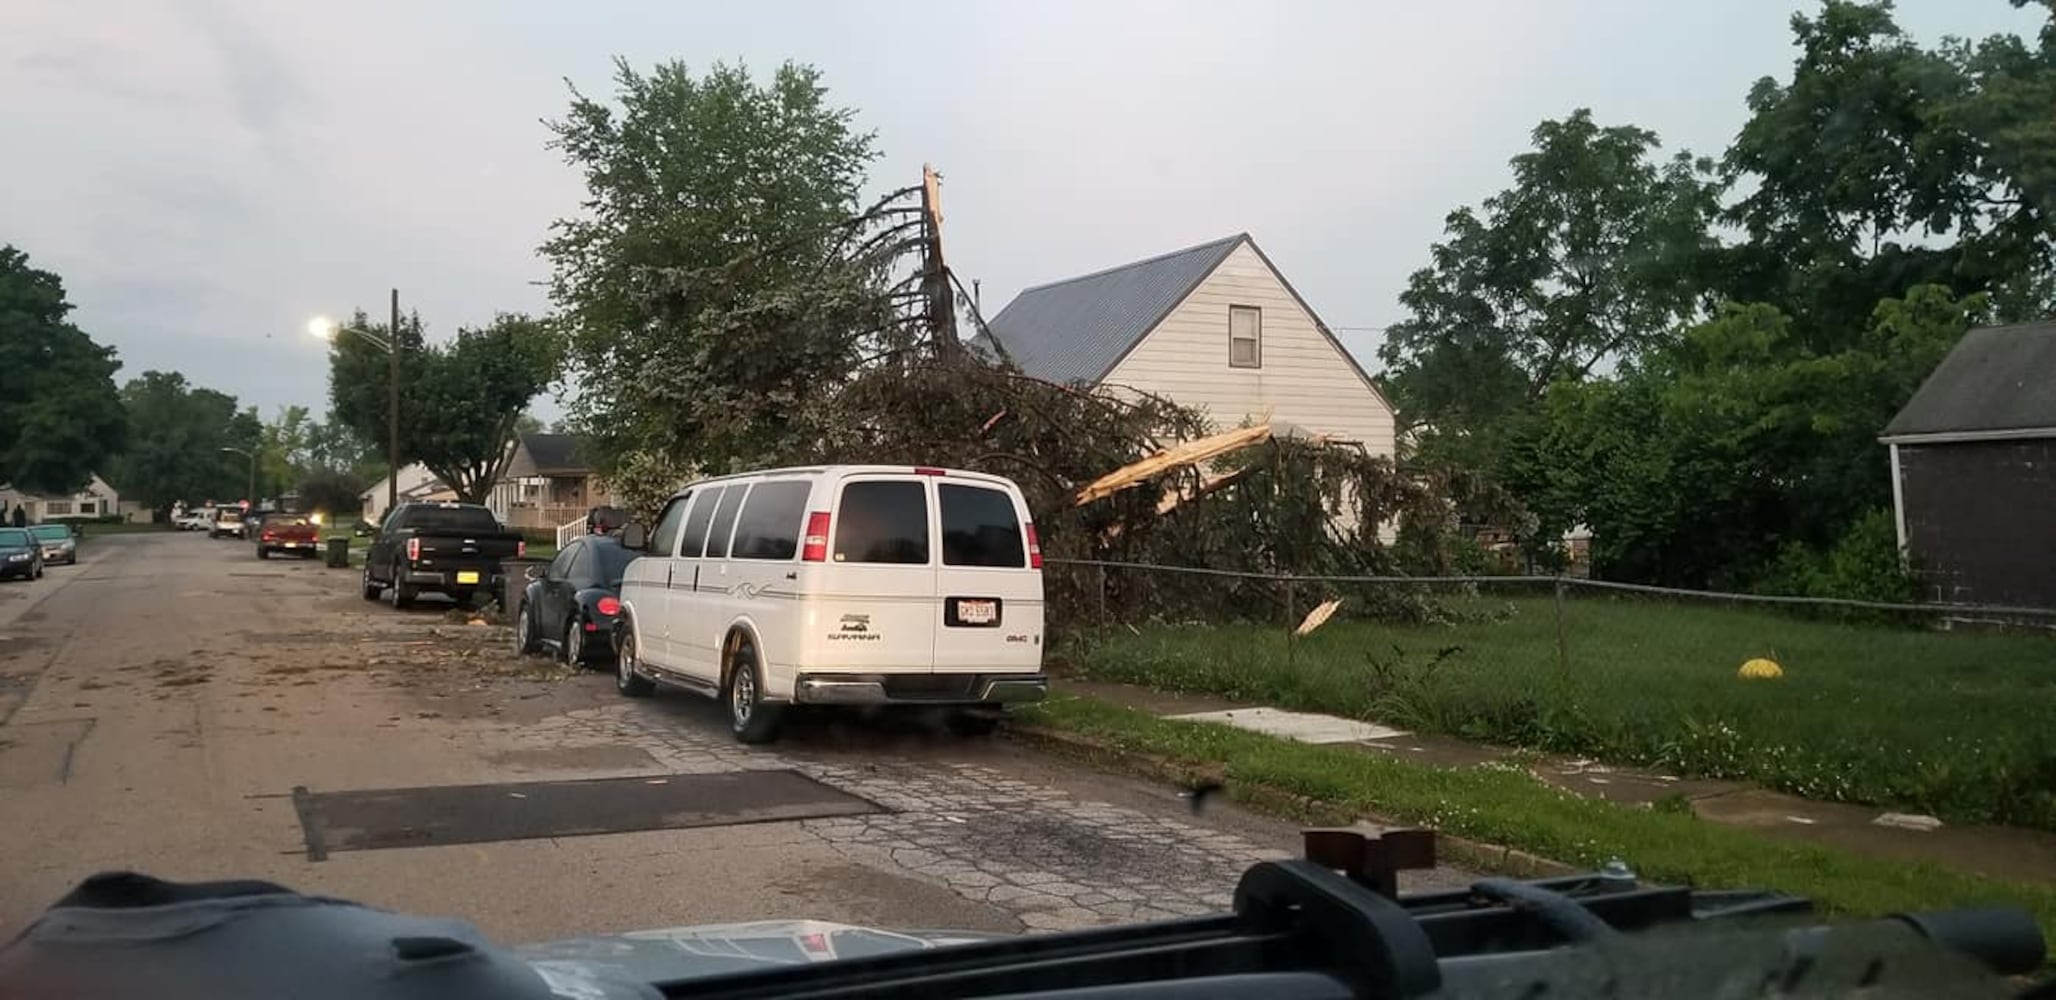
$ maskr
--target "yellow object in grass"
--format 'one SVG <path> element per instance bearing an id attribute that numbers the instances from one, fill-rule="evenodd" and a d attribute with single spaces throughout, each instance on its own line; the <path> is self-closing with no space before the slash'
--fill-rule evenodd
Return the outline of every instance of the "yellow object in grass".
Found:
<path id="1" fill-rule="evenodd" d="M 1745 662 L 1738 671 L 1738 677 L 1745 679 L 1780 679 L 1783 675 L 1783 670 L 1777 662 L 1766 658 L 1754 658 Z"/>

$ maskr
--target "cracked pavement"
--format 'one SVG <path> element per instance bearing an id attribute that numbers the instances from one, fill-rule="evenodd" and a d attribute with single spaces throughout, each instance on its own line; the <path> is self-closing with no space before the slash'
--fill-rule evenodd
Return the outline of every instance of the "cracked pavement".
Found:
<path id="1" fill-rule="evenodd" d="M 118 867 L 178 878 L 249 877 L 414 912 L 462 916 L 505 942 L 743 920 L 808 918 L 892 928 L 1031 932 L 1220 912 L 1249 864 L 1298 851 L 1298 828 L 1218 802 L 1196 816 L 1174 788 L 1095 771 L 997 738 L 965 738 L 913 724 L 828 715 L 794 717 L 777 745 L 735 744 L 715 703 L 681 692 L 624 700 L 606 675 L 514 656 L 505 629 L 466 623 L 431 606 L 405 614 L 359 599 L 354 574 L 296 561 L 259 563 L 243 545 L 168 534 L 100 538 L 85 565 L 54 572 L 33 606 L 0 620 L 0 906 L 0 938 L 11 934 L 87 874 Z M 370 850 L 310 859 L 291 793 L 790 769 L 879 807 L 862 815 Z M 1403 876 L 1404 887 L 1461 885 L 1468 873 L 1443 869 Z"/>

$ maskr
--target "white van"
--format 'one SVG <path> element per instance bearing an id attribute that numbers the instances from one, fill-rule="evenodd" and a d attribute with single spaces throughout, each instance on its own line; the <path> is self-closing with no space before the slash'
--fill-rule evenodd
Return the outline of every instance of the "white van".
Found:
<path id="1" fill-rule="evenodd" d="M 620 592 L 618 689 L 627 696 L 646 696 L 659 681 L 723 699 L 738 739 L 756 743 L 774 739 L 784 707 L 795 704 L 920 704 L 961 706 L 958 717 L 972 728 L 985 728 L 1002 704 L 1041 700 L 1048 690 L 1041 664 L 1044 625 L 1041 552 L 1019 487 L 1005 478 L 974 472 L 901 466 L 833 466 L 755 472 L 694 482 L 671 498 L 646 536 L 631 528 L 624 540 L 645 553 L 629 565 Z"/>

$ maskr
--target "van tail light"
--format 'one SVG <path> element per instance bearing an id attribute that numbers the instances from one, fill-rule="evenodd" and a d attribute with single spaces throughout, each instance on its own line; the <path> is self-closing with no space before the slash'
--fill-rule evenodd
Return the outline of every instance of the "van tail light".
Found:
<path id="1" fill-rule="evenodd" d="M 827 558 L 828 543 L 831 524 L 829 511 L 815 511 L 810 513 L 803 539 L 802 560 L 806 562 L 825 562 Z"/>
<path id="2" fill-rule="evenodd" d="M 407 557 L 409 561 L 418 561 L 420 553 L 420 538 L 410 538 L 407 543 Z"/>
<path id="3" fill-rule="evenodd" d="M 1030 568 L 1039 570 L 1043 568 L 1044 562 L 1036 529 L 1032 522 L 1028 522 L 1025 526 L 1028 553 Z"/>
<path id="4" fill-rule="evenodd" d="M 523 540 L 517 540 L 517 551 L 516 558 L 524 558 L 526 553 L 526 542 L 524 538 Z"/>
<path id="5" fill-rule="evenodd" d="M 600 614 L 611 617 L 619 615 L 621 606 L 619 600 L 612 596 L 602 596 L 596 603 L 596 608 Z"/>

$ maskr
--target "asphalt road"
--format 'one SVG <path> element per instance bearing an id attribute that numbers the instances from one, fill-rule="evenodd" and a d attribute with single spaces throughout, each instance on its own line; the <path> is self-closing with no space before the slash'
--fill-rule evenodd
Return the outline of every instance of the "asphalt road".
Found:
<path id="1" fill-rule="evenodd" d="M 43 582 L 0 586 L 0 937 L 9 936 L 84 875 L 123 868 L 174 878 L 253 877 L 399 909 L 465 917 L 504 941 L 737 920 L 805 917 L 893 927 L 1036 931 L 1224 910 L 1238 873 L 1254 861 L 1295 851 L 1296 829 L 1224 806 L 1195 817 L 1172 789 L 1084 770 L 997 739 L 960 739 L 923 728 L 844 718 L 812 719 L 769 748 L 735 745 L 713 704 L 682 693 L 623 700 L 605 673 L 573 672 L 511 653 L 505 628 L 470 624 L 438 607 L 403 613 L 359 599 L 354 574 L 300 561 L 260 560 L 243 544 L 170 534 L 88 538 L 84 566 L 53 568 Z M 788 801 L 727 813 L 721 795 L 701 798 L 697 827 L 351 850 L 348 817 L 302 819 L 305 803 L 331 793 L 638 776 L 647 784 L 762 771 L 793 771 L 782 795 L 818 785 L 846 808 L 810 819 Z M 1466 876 L 1438 869 L 1412 884 L 1448 884 Z M 505 808 L 522 808 L 531 792 L 508 787 Z M 543 816 L 544 826 L 577 827 L 579 817 Z M 768 781 L 726 780 L 730 796 Z M 413 800 L 368 796 L 404 813 Z"/>

